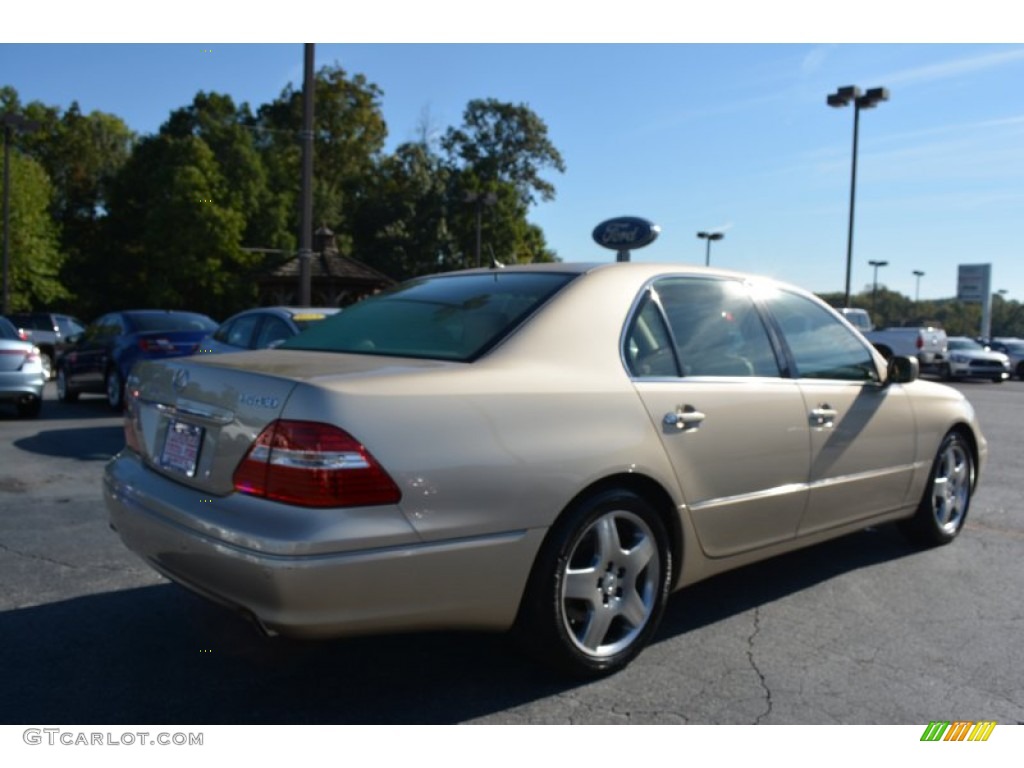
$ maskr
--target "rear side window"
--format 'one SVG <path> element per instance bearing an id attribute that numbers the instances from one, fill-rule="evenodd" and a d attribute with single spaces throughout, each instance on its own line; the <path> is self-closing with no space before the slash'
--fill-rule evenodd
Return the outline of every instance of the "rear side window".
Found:
<path id="1" fill-rule="evenodd" d="M 169 313 L 154 312 L 156 313 L 135 313 L 128 316 L 134 330 L 138 332 L 183 331 L 213 331 L 217 326 L 210 318 L 201 314 L 181 312 Z"/>
<path id="2" fill-rule="evenodd" d="M 557 273 L 504 272 L 496 270 L 492 273 L 436 276 L 410 281 L 382 294 L 366 299 L 319 323 L 280 345 L 281 349 L 299 349 L 463 361 L 473 360 L 495 345 L 576 276 Z"/>
<path id="3" fill-rule="evenodd" d="M 738 281 L 703 278 L 674 277 L 657 280 L 649 291 L 630 329 L 625 354 L 632 375 L 642 377 L 688 376 L 775 377 L 780 375 L 779 365 L 768 333 L 746 286 Z"/>

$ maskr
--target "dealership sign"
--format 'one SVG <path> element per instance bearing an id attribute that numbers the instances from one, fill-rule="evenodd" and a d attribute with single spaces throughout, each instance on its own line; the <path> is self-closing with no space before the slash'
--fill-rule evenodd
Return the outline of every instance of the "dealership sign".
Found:
<path id="1" fill-rule="evenodd" d="M 959 265 L 958 270 L 957 297 L 960 301 L 971 303 L 984 303 L 991 293 L 991 264 L 975 264 L 973 265 Z"/>

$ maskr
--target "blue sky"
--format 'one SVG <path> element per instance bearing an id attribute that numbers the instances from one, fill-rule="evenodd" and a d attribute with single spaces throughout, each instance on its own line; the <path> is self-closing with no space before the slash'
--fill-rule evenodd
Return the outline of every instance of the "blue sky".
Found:
<path id="1" fill-rule="evenodd" d="M 436 18 L 417 35 L 337 35 L 353 42 L 317 45 L 317 64 L 335 63 L 381 86 L 390 147 L 414 137 L 423 118 L 440 131 L 458 121 L 469 99 L 487 97 L 528 104 L 547 124 L 550 138 L 565 157 L 567 173 L 547 172 L 558 196 L 530 213 L 560 257 L 571 261 L 615 258 L 589 239 L 594 225 L 612 215 L 638 215 L 652 220 L 663 229 L 659 240 L 633 257 L 639 261 L 704 262 L 704 242 L 695 237 L 697 230 L 722 230 L 726 238 L 712 245 L 712 265 L 776 276 L 818 292 L 844 290 L 853 110 L 826 107 L 826 95 L 842 85 L 890 88 L 891 101 L 861 113 L 852 288 L 857 293 L 872 281 L 868 260 L 888 260 L 878 282 L 914 297 L 914 270 L 922 270 L 921 299 L 953 296 L 958 264 L 991 263 L 993 290 L 1006 289 L 1010 299 L 1024 299 L 1024 43 L 854 43 L 804 27 L 792 34 L 740 28 L 734 42 L 702 42 L 699 33 L 670 42 L 595 44 L 593 40 L 639 39 L 626 24 L 573 37 L 563 32 L 557 43 L 473 43 L 469 40 L 502 39 L 500 20 L 454 33 Z M 216 40 L 280 40 L 281 30 L 239 29 L 226 17 L 199 29 L 213 39 L 195 40 L 197 28 L 183 26 L 180 18 L 168 28 L 135 24 L 111 33 L 57 34 L 54 42 L 17 43 L 24 38 L 9 34 L 0 47 L 0 83 L 14 85 L 23 100 L 65 106 L 77 99 L 82 109 L 115 113 L 139 133 L 155 132 L 172 110 L 188 104 L 198 90 L 225 92 L 254 106 L 276 97 L 288 82 L 301 85 L 302 46 L 297 43 L 220 43 Z M 665 40 L 655 17 L 643 17 L 649 40 Z M 462 40 L 460 44 L 379 42 L 390 40 Z M 549 39 L 519 32 L 512 22 L 510 40 Z M 445 1 L 467 13 L 485 6 Z M 301 33 L 284 24 L 285 38 L 300 40 Z M 325 25 L 323 38 L 345 25 Z M 626 7 L 597 2 L 591 9 Z"/>

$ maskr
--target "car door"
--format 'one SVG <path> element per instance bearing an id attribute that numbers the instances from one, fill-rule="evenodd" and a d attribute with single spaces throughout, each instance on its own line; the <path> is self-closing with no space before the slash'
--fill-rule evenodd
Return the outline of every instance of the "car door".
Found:
<path id="1" fill-rule="evenodd" d="M 764 298 L 778 325 L 790 356 L 809 419 L 811 444 L 811 464 L 808 506 L 797 532 L 801 535 L 876 516 L 905 504 L 913 470 L 915 427 L 912 410 L 904 386 L 886 384 L 867 346 L 827 308 L 806 296 L 779 289 Z"/>
<path id="2" fill-rule="evenodd" d="M 776 348 L 744 282 L 694 277 L 665 277 L 650 286 L 640 300 L 624 339 L 624 358 L 638 392 L 669 456 L 703 549 L 711 557 L 725 556 L 792 539 L 805 508 L 810 458 L 806 410 L 797 381 L 782 376 Z"/>
<path id="3" fill-rule="evenodd" d="M 103 316 L 87 328 L 80 343 L 67 357 L 66 373 L 70 384 L 77 388 L 93 391 L 102 391 L 104 384 L 104 376 L 114 340 L 119 333 L 123 332 L 123 326 L 120 316 L 115 312 Z"/>

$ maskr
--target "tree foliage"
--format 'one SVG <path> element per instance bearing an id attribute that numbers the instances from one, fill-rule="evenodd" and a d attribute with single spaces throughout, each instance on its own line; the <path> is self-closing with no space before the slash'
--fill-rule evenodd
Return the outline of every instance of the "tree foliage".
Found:
<path id="1" fill-rule="evenodd" d="M 84 115 L 75 102 L 65 111 L 36 102 L 23 105 L 13 87 L 0 88 L 0 107 L 25 114 L 40 125 L 25 141 L 25 149 L 37 162 L 38 184 L 50 183 L 44 197 L 53 222 L 49 243 L 57 243 L 58 260 L 42 261 L 52 278 L 63 264 L 59 279 L 76 294 L 73 309 L 86 318 L 115 307 L 146 306 L 196 309 L 220 317 L 256 302 L 255 276 L 294 254 L 299 238 L 303 91 L 289 84 L 275 100 L 252 109 L 221 93 L 199 92 L 189 104 L 173 111 L 157 133 L 138 140 L 118 117 L 97 112 Z M 555 260 L 540 228 L 527 221 L 531 205 L 554 198 L 555 187 L 544 173 L 565 170 L 563 159 L 548 137 L 545 122 L 525 105 L 482 99 L 469 102 L 459 126 L 434 130 L 424 122 L 419 140 L 384 152 L 387 129 L 381 110 L 382 90 L 362 76 L 332 65 L 316 72 L 314 142 L 314 227 L 329 226 L 342 253 L 356 257 L 397 279 L 476 264 L 478 257 L 487 264 L 493 257 L 505 263 Z M 39 287 L 31 301 L 58 296 Z"/>
<path id="2" fill-rule="evenodd" d="M 63 259 L 59 246 L 59 229 L 49 214 L 53 191 L 45 170 L 36 160 L 12 149 L 10 153 L 10 185 L 12 190 L 9 213 L 10 230 L 9 235 L 8 297 L 11 311 L 26 310 L 36 306 L 53 305 L 69 298 L 69 293 L 58 278 Z M 2 218 L 0 220 L 0 237 L 4 235 Z"/>
<path id="3" fill-rule="evenodd" d="M 851 306 L 867 309 L 876 328 L 899 326 L 935 324 L 945 329 L 948 335 L 975 337 L 981 333 L 982 309 L 980 304 L 963 302 L 955 298 L 915 301 L 909 297 L 879 285 L 877 292 L 867 289 L 862 293 L 851 296 Z M 1024 337 L 1024 306 L 1013 300 L 1008 300 L 997 294 L 992 299 L 991 336 Z M 821 298 L 833 306 L 841 307 L 844 297 L 842 293 L 819 294 Z"/>

